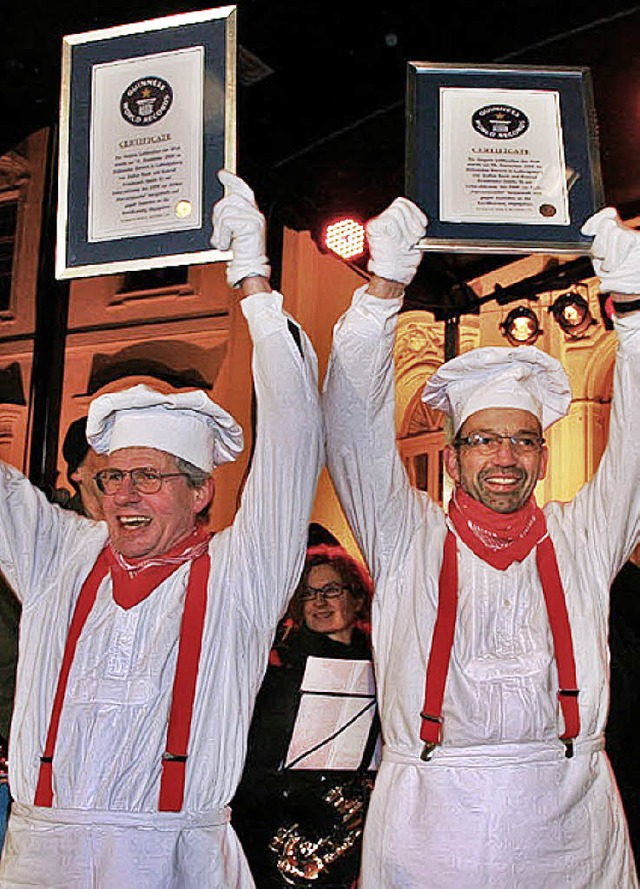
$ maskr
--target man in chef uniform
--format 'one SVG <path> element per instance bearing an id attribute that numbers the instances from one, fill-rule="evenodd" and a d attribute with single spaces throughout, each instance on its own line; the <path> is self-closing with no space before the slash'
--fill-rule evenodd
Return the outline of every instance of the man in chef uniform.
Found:
<path id="1" fill-rule="evenodd" d="M 241 305 L 253 339 L 253 373 L 258 405 L 256 446 L 241 506 L 232 526 L 211 538 L 199 518 L 213 497 L 212 470 L 242 451 L 242 429 L 202 391 L 164 395 L 142 386 L 99 397 L 90 406 L 86 437 L 96 451 L 110 455 L 98 477 L 106 522 L 95 523 L 53 506 L 19 473 L 6 465 L 0 470 L 0 566 L 23 602 L 17 689 L 11 736 L 10 782 L 15 800 L 0 870 L 0 886 L 118 889 L 176 887 L 249 887 L 254 885 L 226 807 L 241 774 L 251 710 L 267 661 L 272 636 L 303 563 L 308 522 L 322 453 L 315 355 L 303 332 L 294 340 L 278 293 L 271 291 L 264 245 L 264 220 L 246 183 L 224 170 L 219 175 L 228 195 L 214 207 L 213 246 L 233 250 L 227 280 L 243 292 Z"/>
<path id="2" fill-rule="evenodd" d="M 404 286 L 411 281 L 421 256 L 414 246 L 425 231 L 426 219 L 416 206 L 401 198 L 368 225 L 372 280 L 356 292 L 351 307 L 336 326 L 324 402 L 329 466 L 349 519 L 374 576 L 373 637 L 384 751 L 365 830 L 362 889 L 542 889 L 628 889 L 637 885 L 624 814 L 603 744 L 608 705 L 608 591 L 612 580 L 633 549 L 640 527 L 640 313 L 634 311 L 640 290 L 640 234 L 623 226 L 612 208 L 603 209 L 584 225 L 603 292 L 612 292 L 617 315 L 618 352 L 608 445 L 596 474 L 571 503 L 537 507 L 532 492 L 548 463 L 543 430 L 566 413 L 571 399 L 567 376 L 558 362 L 534 347 L 477 349 L 445 363 L 428 382 L 422 400 L 450 415 L 455 438 L 444 450 L 445 465 L 456 485 L 447 515 L 427 495 L 411 487 L 395 447 L 393 341 Z"/>

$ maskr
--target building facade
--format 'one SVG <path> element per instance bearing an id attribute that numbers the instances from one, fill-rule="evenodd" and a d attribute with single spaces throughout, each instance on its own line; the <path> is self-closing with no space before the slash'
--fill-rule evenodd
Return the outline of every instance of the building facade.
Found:
<path id="1" fill-rule="evenodd" d="M 250 457 L 253 416 L 249 339 L 235 293 L 227 286 L 222 263 L 71 280 L 60 420 L 60 450 L 67 426 L 86 412 L 92 397 L 142 381 L 165 390 L 202 386 L 240 421 L 248 444 L 241 461 L 218 469 L 212 526 L 221 528 L 233 519 Z M 577 336 L 562 330 L 551 310 L 564 291 L 551 291 L 502 305 L 487 296 L 544 270 L 550 257 L 528 255 L 468 283 L 479 299 L 478 313 L 460 316 L 457 333 L 459 353 L 483 345 L 505 345 L 504 326 L 514 308 L 526 309 L 540 328 L 534 344 L 561 360 L 569 375 L 574 395 L 569 416 L 548 432 L 551 473 L 538 485 L 538 501 L 570 499 L 595 470 L 606 442 L 616 336 L 601 321 L 595 279 L 587 278 L 576 287 L 595 321 Z M 40 131 L 0 159 L 0 457 L 26 471 L 28 463 L 37 276 L 48 134 Z M 441 454 L 445 438 L 443 417 L 423 405 L 419 396 L 425 382 L 445 358 L 445 325 L 427 311 L 413 311 L 401 313 L 395 350 L 397 381 L 396 427 L 400 451 L 412 482 L 442 502 L 447 497 L 447 481 L 443 477 Z M 333 326 L 350 302 L 352 291 L 366 280 L 361 272 L 318 250 L 309 233 L 284 230 L 282 277 L 286 308 L 303 324 L 317 349 L 322 380 L 327 365 Z M 313 517 L 353 549 L 353 541 L 326 473 L 322 476 Z M 60 457 L 57 486 L 69 487 Z"/>

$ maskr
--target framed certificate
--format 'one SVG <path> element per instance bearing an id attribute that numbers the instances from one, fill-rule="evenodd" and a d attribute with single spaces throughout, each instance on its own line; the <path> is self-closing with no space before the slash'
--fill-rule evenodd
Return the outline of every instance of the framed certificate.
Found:
<path id="1" fill-rule="evenodd" d="M 63 44 L 56 275 L 59 279 L 118 273 L 131 270 L 216 261 L 231 255 L 210 248 L 212 204 L 223 194 L 215 173 L 222 167 L 235 171 L 236 7 L 229 6 L 64 37 Z"/>
<path id="2" fill-rule="evenodd" d="M 420 244 L 421 249 L 454 252 L 532 253 L 588 253 L 591 239 L 579 233 L 583 222 L 604 204 L 590 74 L 587 68 L 541 68 L 498 66 L 457 66 L 410 62 L 408 73 L 406 164 L 406 192 L 429 216 L 427 235 Z"/>

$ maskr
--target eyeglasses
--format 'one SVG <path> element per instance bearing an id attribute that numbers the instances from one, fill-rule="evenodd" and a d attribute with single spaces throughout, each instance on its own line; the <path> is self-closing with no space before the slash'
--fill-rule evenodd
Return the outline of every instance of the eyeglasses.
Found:
<path id="1" fill-rule="evenodd" d="M 336 583 L 329 583 L 320 588 L 306 587 L 302 592 L 300 596 L 302 601 L 308 601 L 315 600 L 317 596 L 323 599 L 331 599 L 339 597 L 350 587 Z"/>
<path id="2" fill-rule="evenodd" d="M 475 433 L 470 435 L 456 438 L 453 445 L 457 448 L 468 447 L 482 455 L 491 455 L 498 452 L 503 442 L 507 441 L 515 454 L 531 454 L 540 450 L 545 442 L 545 438 L 535 435 L 506 435 L 495 433 Z"/>
<path id="3" fill-rule="evenodd" d="M 126 475 L 130 477 L 133 487 L 139 492 L 145 494 L 158 493 L 165 479 L 182 476 L 187 477 L 185 472 L 164 473 L 148 468 L 135 468 L 131 470 L 107 469 L 100 470 L 94 477 L 95 481 L 101 493 L 111 496 L 119 492 L 122 489 Z"/>

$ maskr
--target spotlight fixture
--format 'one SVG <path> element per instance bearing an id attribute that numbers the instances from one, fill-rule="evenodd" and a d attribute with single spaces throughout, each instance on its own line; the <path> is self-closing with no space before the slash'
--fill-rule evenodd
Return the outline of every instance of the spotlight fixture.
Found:
<path id="1" fill-rule="evenodd" d="M 589 327 L 597 323 L 591 314 L 587 300 L 581 294 L 571 291 L 558 297 L 548 309 L 553 315 L 559 325 L 569 339 L 579 339 L 584 337 Z"/>
<path id="2" fill-rule="evenodd" d="M 342 259 L 348 261 L 362 257 L 366 251 L 365 234 L 364 224 L 352 216 L 345 216 L 333 220 L 324 227 L 322 234 L 322 242 L 324 249 L 333 253 Z"/>
<path id="3" fill-rule="evenodd" d="M 511 345 L 516 346 L 533 344 L 542 333 L 537 316 L 531 309 L 523 306 L 518 306 L 510 311 L 505 320 L 500 326 L 503 335 Z"/>

